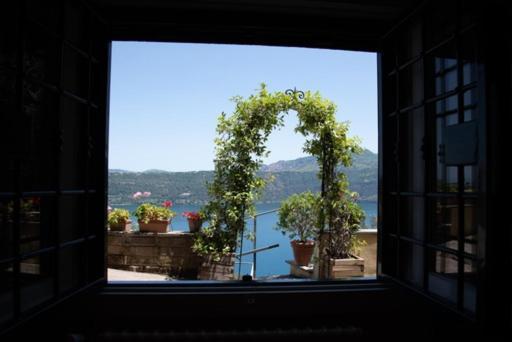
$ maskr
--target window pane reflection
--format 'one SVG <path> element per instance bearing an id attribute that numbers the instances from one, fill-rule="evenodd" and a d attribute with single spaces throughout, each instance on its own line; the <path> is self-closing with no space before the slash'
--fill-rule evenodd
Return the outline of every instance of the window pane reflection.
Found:
<path id="1" fill-rule="evenodd" d="M 402 241 L 400 245 L 400 257 L 403 262 L 400 262 L 400 274 L 407 282 L 423 287 L 424 250 L 423 247 L 410 243 Z"/>
<path id="2" fill-rule="evenodd" d="M 418 240 L 424 240 L 424 226 L 425 218 L 424 197 L 401 197 L 400 206 L 400 218 L 401 234 Z"/>
<path id="3" fill-rule="evenodd" d="M 5 322 L 13 318 L 14 306 L 14 297 L 13 286 L 14 282 L 13 275 L 13 263 L 7 264 L 0 264 L 0 323 Z"/>
<path id="4" fill-rule="evenodd" d="M 457 282 L 458 260 L 457 256 L 443 251 L 431 250 L 429 254 L 428 290 L 432 293 L 448 300 L 455 303 L 457 299 Z"/>
<path id="5" fill-rule="evenodd" d="M 473 260 L 464 259 L 464 296 L 463 303 L 464 309 L 474 313 L 476 312 L 476 306 L 477 281 L 477 262 Z"/>
<path id="6" fill-rule="evenodd" d="M 29 259 L 22 260 L 20 263 L 20 279 L 21 285 L 20 300 L 21 310 L 25 311 L 38 305 L 52 298 L 54 285 L 53 255 L 50 253 L 46 253 Z"/>
<path id="7" fill-rule="evenodd" d="M 14 210 L 14 200 L 0 200 L 0 260 L 8 258 L 13 256 L 13 232 L 14 218 L 13 214 Z"/>
<path id="8" fill-rule="evenodd" d="M 435 50 L 425 57 L 426 69 L 426 74 L 429 76 L 426 78 L 427 84 L 427 93 L 429 97 L 439 96 L 456 89 L 458 84 L 457 69 L 457 63 L 455 45 L 452 41 Z"/>
<path id="9" fill-rule="evenodd" d="M 30 198 L 24 198 L 20 200 L 20 251 L 22 254 L 32 252 L 51 245 L 53 241 L 52 235 L 54 224 L 53 219 L 55 211 L 54 204 L 54 199 L 45 197 L 32 197 Z"/>
<path id="10" fill-rule="evenodd" d="M 478 251 L 477 249 L 478 243 L 478 219 L 477 215 L 478 211 L 478 201 L 473 199 L 466 199 L 464 203 L 464 252 L 473 255 L 477 255 Z"/>
<path id="11" fill-rule="evenodd" d="M 457 198 L 445 198 L 441 199 L 432 200 L 431 207 L 431 216 L 434 220 L 430 235 L 430 242 L 437 245 L 455 250 L 458 250 L 458 242 L 459 222 L 458 217 L 459 211 Z"/>

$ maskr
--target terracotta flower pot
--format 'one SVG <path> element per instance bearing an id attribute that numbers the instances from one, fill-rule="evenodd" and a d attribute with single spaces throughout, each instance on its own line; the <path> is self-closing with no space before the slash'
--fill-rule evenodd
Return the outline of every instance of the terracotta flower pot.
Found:
<path id="1" fill-rule="evenodd" d="M 293 251 L 295 262 L 300 266 L 305 266 L 309 265 L 314 249 L 314 241 L 310 240 L 305 242 L 301 242 L 298 240 L 292 240 L 291 244 Z"/>
<path id="2" fill-rule="evenodd" d="M 196 219 L 188 218 L 189 231 L 192 233 L 199 232 L 201 228 L 203 220 L 199 219 L 200 220 Z"/>
<path id="3" fill-rule="evenodd" d="M 131 231 L 131 225 L 132 221 L 130 220 L 128 220 L 124 222 L 120 222 L 116 224 L 109 224 L 110 230 L 113 231 Z"/>
<path id="4" fill-rule="evenodd" d="M 142 232 L 164 233 L 168 232 L 168 228 L 170 221 L 171 220 L 152 220 L 147 223 L 145 223 L 139 220 L 138 222 L 139 226 L 139 231 Z"/>

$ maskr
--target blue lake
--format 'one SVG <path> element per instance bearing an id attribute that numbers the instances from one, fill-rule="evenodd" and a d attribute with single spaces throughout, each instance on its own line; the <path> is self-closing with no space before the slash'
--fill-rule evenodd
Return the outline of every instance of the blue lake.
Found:
<path id="1" fill-rule="evenodd" d="M 259 248 L 279 243 L 279 247 L 257 253 L 257 265 L 256 276 L 266 276 L 284 274 L 289 274 L 289 265 L 285 263 L 285 260 L 293 259 L 293 255 L 290 244 L 290 240 L 279 231 L 275 229 L 277 221 L 277 211 L 257 217 L 257 232 L 256 247 Z M 174 231 L 188 231 L 188 224 L 186 218 L 181 215 L 184 211 L 198 211 L 201 207 L 197 205 L 176 204 L 171 208 L 178 214 L 172 219 L 171 228 Z M 372 218 L 377 216 L 377 202 L 359 202 L 366 214 L 366 222 L 367 226 L 371 226 L 372 222 Z M 259 213 L 269 211 L 278 208 L 279 203 L 271 203 L 269 204 L 256 204 L 256 211 Z M 243 251 L 248 251 L 253 249 L 253 242 L 244 240 L 243 245 Z M 119 206 L 115 208 L 123 208 L 129 210 L 132 214 L 138 204 Z M 251 265 L 242 263 L 242 274 L 249 273 Z M 253 228 L 253 219 L 248 219 L 246 229 L 252 232 Z M 253 258 L 251 254 L 243 257 L 243 262 L 252 262 Z M 134 228 L 137 229 L 136 218 L 132 217 L 134 224 Z"/>

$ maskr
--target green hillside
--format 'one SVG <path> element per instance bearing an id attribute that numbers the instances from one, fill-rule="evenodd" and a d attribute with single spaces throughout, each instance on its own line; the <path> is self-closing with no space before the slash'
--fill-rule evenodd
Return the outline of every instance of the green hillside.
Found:
<path id="1" fill-rule="evenodd" d="M 152 193 L 150 200 L 155 201 L 172 200 L 178 203 L 191 203 L 200 204 L 206 202 L 208 198 L 205 182 L 212 181 L 213 171 L 170 172 L 158 170 L 150 170 L 143 172 L 132 172 L 124 170 L 109 170 L 109 204 L 113 206 L 132 203 L 131 195 L 138 191 L 148 191 Z M 320 182 L 317 176 L 318 165 L 313 157 L 306 157 L 288 161 L 282 161 L 264 166 L 261 170 L 262 177 L 274 179 L 267 186 L 259 202 L 279 202 L 290 195 L 308 190 L 315 191 L 320 191 Z M 376 201 L 377 197 L 377 154 L 365 149 L 363 154 L 356 156 L 352 167 L 343 170 L 347 175 L 350 182 L 350 189 L 360 194 L 361 200 Z"/>

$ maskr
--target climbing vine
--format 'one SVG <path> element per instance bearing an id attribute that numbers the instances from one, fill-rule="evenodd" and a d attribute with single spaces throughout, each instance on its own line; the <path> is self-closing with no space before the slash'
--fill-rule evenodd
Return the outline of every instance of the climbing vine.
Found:
<path id="1" fill-rule="evenodd" d="M 334 227 L 334 208 L 348 184 L 343 173 L 337 171 L 337 166 L 342 165 L 348 167 L 352 162 L 352 154 L 361 152 L 358 139 L 348 137 L 348 123 L 335 121 L 336 105 L 332 102 L 321 97 L 319 93 L 291 91 L 269 93 L 264 83 L 256 94 L 246 98 L 238 96 L 233 98 L 235 105 L 234 113 L 230 116 L 223 113 L 219 116 L 217 130 L 214 178 L 208 187 L 210 199 L 204 209 L 209 221 L 208 227 L 195 237 L 194 248 L 199 254 L 213 256 L 215 260 L 236 250 L 238 236 L 243 233 L 246 216 L 254 214 L 254 202 L 260 195 L 267 181 L 257 173 L 263 163 L 263 159 L 269 155 L 266 143 L 270 135 L 275 129 L 283 126 L 284 116 L 291 111 L 297 111 L 299 123 L 295 131 L 305 136 L 306 140 L 303 151 L 316 157 L 319 167 L 319 177 L 322 182 L 321 200 L 318 221 L 318 232 Z"/>

